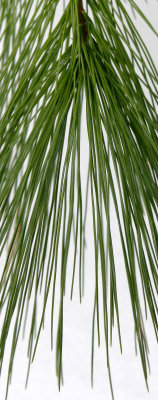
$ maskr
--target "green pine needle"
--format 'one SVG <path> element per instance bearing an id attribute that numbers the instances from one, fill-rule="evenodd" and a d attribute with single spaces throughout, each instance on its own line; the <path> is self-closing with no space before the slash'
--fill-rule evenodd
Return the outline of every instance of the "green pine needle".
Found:
<path id="1" fill-rule="evenodd" d="M 9 237 L 9 248 L 0 283 L 0 311 L 5 310 L 0 338 L 0 372 L 2 367 L 7 338 L 13 315 L 15 319 L 8 373 L 7 392 L 12 372 L 15 353 L 20 331 L 26 323 L 28 306 L 31 297 L 34 301 L 28 345 L 29 370 L 35 354 L 46 311 L 48 296 L 52 294 L 51 327 L 52 343 L 53 347 L 53 319 L 57 271 L 61 273 L 59 318 L 56 345 L 56 366 L 59 388 L 63 377 L 62 364 L 63 306 L 67 274 L 67 265 L 71 240 L 74 235 L 74 254 L 72 262 L 72 275 L 71 294 L 72 298 L 78 258 L 79 253 L 79 295 L 81 301 L 83 294 L 85 237 L 87 205 L 91 201 L 95 258 L 95 286 L 92 328 L 92 384 L 93 379 L 94 337 L 96 323 L 99 344 L 100 332 L 99 297 L 103 300 L 105 340 L 109 378 L 113 397 L 110 367 L 109 346 L 112 341 L 112 331 L 116 317 L 121 352 L 122 347 L 116 274 L 115 245 L 112 235 L 110 208 L 110 201 L 114 204 L 122 248 L 133 314 L 136 338 L 139 348 L 146 384 L 148 375 L 148 349 L 143 320 L 138 285 L 138 270 L 141 280 L 145 309 L 150 312 L 156 336 L 158 340 L 158 308 L 157 304 L 158 284 L 158 239 L 157 230 L 158 208 L 158 117 L 158 73 L 149 52 L 126 10 L 122 1 L 87 0 L 84 11 L 82 1 L 70 1 L 56 24 L 57 11 L 61 1 L 13 0 L 11 4 L 5 0 L 1 2 L 0 23 L 0 153 L 0 255 L 5 248 Z M 85 102 L 89 155 L 86 199 L 83 200 L 81 170 L 81 123 L 84 98 Z M 157 37 L 158 34 L 134 1 L 130 0 L 130 4 Z M 41 320 L 36 332 L 37 299 L 41 292 L 43 296 L 43 309 L 40 316 Z M 98 280 L 99 271 L 102 279 L 102 293 L 99 293 Z"/>

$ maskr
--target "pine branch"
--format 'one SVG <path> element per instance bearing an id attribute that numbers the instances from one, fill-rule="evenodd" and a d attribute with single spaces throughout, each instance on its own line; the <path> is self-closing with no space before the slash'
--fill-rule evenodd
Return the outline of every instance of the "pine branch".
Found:
<path id="1" fill-rule="evenodd" d="M 119 314 L 119 298 L 117 288 L 117 261 L 115 255 L 115 244 L 112 233 L 111 202 L 113 203 L 121 242 L 125 272 L 128 284 L 136 336 L 146 384 L 148 375 L 148 350 L 138 283 L 138 270 L 140 275 L 146 313 L 150 312 L 156 338 L 158 339 L 158 308 L 157 304 L 158 282 L 157 256 L 158 252 L 157 222 L 158 186 L 158 123 L 157 119 L 158 99 L 158 71 L 144 42 L 139 34 L 122 1 L 86 0 L 90 14 L 84 10 L 82 0 L 70 1 L 59 21 L 55 26 L 55 15 L 59 1 L 37 1 L 35 8 L 33 0 L 20 2 L 15 0 L 13 8 L 8 1 L 2 1 L 0 17 L 0 37 L 2 49 L 0 57 L 0 149 L 1 153 L 0 174 L 0 253 L 1 255 L 12 232 L 9 248 L 0 283 L 0 311 L 5 310 L 0 337 L 0 372 L 2 368 L 10 325 L 14 314 L 15 319 L 8 373 L 7 392 L 13 367 L 14 357 L 21 329 L 27 322 L 28 303 L 34 295 L 34 300 L 28 344 L 28 377 L 31 363 L 35 355 L 47 306 L 48 296 L 52 294 L 51 325 L 51 341 L 53 346 L 53 320 L 57 277 L 60 272 L 59 317 L 56 346 L 56 365 L 59 389 L 63 378 L 62 353 L 64 298 L 68 271 L 67 266 L 72 237 L 74 234 L 71 292 L 72 296 L 77 266 L 79 271 L 79 295 L 81 301 L 83 293 L 85 237 L 87 202 L 91 202 L 95 261 L 95 286 L 92 331 L 92 362 L 91 367 L 93 383 L 94 329 L 97 324 L 98 344 L 100 340 L 100 319 L 99 298 L 103 303 L 104 329 L 108 371 L 111 389 L 113 395 L 110 365 L 109 345 L 112 340 L 114 321 L 116 317 L 121 352 L 122 344 Z M 89 150 L 86 156 L 88 160 L 88 176 L 85 200 L 82 190 L 81 157 L 81 126 L 83 102 L 85 95 L 86 126 Z M 43 308 L 40 315 L 40 322 L 36 333 L 37 300 L 41 292 L 43 296 Z M 130 0 L 131 5 L 157 37 L 157 33 L 134 1 Z M 100 273 L 102 282 L 102 292 L 98 290 Z M 109 291 L 110 305 L 108 301 L 107 290 Z"/>
<path id="2" fill-rule="evenodd" d="M 81 25 L 82 26 L 83 40 L 86 45 L 87 42 L 88 31 L 87 28 L 87 23 L 84 15 L 84 11 L 83 7 L 82 0 L 78 0 L 77 9 L 78 7 L 78 13 L 79 25 Z"/>

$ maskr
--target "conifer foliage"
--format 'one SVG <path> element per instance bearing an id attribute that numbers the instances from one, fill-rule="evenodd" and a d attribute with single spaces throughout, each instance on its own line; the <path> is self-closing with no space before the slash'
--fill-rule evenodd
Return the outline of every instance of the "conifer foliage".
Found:
<path id="1" fill-rule="evenodd" d="M 102 296 L 107 361 L 112 397 L 113 393 L 110 368 L 109 349 L 114 321 L 116 315 L 120 345 L 122 349 L 117 289 L 115 247 L 111 231 L 110 198 L 114 204 L 132 308 L 136 336 L 146 383 L 148 374 L 148 349 L 143 320 L 137 276 L 140 275 L 146 313 L 150 313 L 156 336 L 158 340 L 158 307 L 157 303 L 158 285 L 158 238 L 157 234 L 158 200 L 158 72 L 147 48 L 128 13 L 123 0 L 70 0 L 65 3 L 59 19 L 57 12 L 62 5 L 61 0 L 2 0 L 0 4 L 0 189 L 0 255 L 9 243 L 5 265 L 1 269 L 0 292 L 0 311 L 3 318 L 0 336 L 0 372 L 2 368 L 9 330 L 14 315 L 15 322 L 8 371 L 7 392 L 10 379 L 19 335 L 27 316 L 28 304 L 33 296 L 33 306 L 28 345 L 29 368 L 35 354 L 45 314 L 49 293 L 52 297 L 51 319 L 53 332 L 53 317 L 57 272 L 61 274 L 60 285 L 59 316 L 56 351 L 56 365 L 59 389 L 62 377 L 63 308 L 68 259 L 71 240 L 74 235 L 74 257 L 72 261 L 72 294 L 76 268 L 79 268 L 79 294 L 81 299 L 83 294 L 82 282 L 87 202 L 91 202 L 95 259 L 95 285 L 92 333 L 92 381 L 93 375 L 94 331 L 96 325 L 99 339 L 100 334 L 99 319 L 99 297 Z M 81 171 L 81 123 L 83 104 L 86 110 L 86 129 L 89 145 L 87 191 L 83 195 Z M 135 1 L 128 0 L 135 14 L 139 15 L 156 36 L 158 35 Z M 43 307 L 40 317 L 40 323 L 36 330 L 37 300 L 41 292 L 43 297 Z M 98 289 L 98 274 L 101 270 L 102 294 Z"/>

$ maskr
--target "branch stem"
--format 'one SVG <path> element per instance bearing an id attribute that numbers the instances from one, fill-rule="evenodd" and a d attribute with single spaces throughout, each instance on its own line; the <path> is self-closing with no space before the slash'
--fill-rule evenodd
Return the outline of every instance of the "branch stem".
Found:
<path id="1" fill-rule="evenodd" d="M 84 43 L 87 43 L 87 37 L 88 33 L 86 21 L 84 14 L 84 10 L 82 0 L 78 0 L 78 4 L 77 6 L 78 10 L 78 14 L 79 24 L 82 25 L 82 30 Z"/>

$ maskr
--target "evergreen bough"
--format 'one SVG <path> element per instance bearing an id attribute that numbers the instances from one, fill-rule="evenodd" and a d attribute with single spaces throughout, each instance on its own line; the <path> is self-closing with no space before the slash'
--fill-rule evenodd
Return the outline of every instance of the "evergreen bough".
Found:
<path id="1" fill-rule="evenodd" d="M 16 314 L 8 372 L 7 391 L 12 371 L 15 352 L 21 328 L 26 319 L 29 302 L 33 295 L 34 301 L 28 346 L 29 368 L 35 353 L 44 318 L 49 292 L 52 296 L 51 325 L 53 332 L 53 317 L 57 270 L 61 273 L 60 301 L 56 353 L 56 366 L 59 388 L 62 378 L 63 307 L 69 250 L 72 235 L 74 235 L 74 258 L 72 262 L 72 296 L 76 264 L 79 260 L 79 294 L 81 300 L 83 293 L 83 267 L 87 202 L 91 202 L 92 210 L 95 259 L 95 287 L 92 332 L 92 381 L 93 375 L 94 330 L 96 322 L 99 342 L 100 338 L 99 315 L 99 296 L 102 296 L 107 360 L 112 396 L 113 398 L 109 357 L 109 343 L 112 339 L 112 329 L 116 315 L 120 346 L 122 350 L 119 316 L 116 275 L 115 245 L 111 231 L 110 197 L 114 205 L 120 237 L 132 308 L 136 335 L 146 383 L 148 371 L 148 349 L 140 303 L 140 289 L 138 285 L 138 270 L 141 280 L 146 316 L 149 309 L 157 340 L 158 336 L 158 307 L 157 303 L 158 283 L 158 238 L 157 234 L 158 174 L 158 73 L 151 56 L 127 11 L 124 2 L 119 0 L 86 0 L 84 6 L 81 0 L 70 0 L 63 8 L 62 14 L 57 23 L 56 12 L 61 4 L 61 0 L 2 0 L 0 4 L 0 207 L 0 255 L 4 249 L 9 238 L 9 248 L 0 283 L 0 312 L 5 309 L 0 336 L 0 367 L 1 371 L 12 316 Z M 89 148 L 86 198 L 83 199 L 80 158 L 81 144 L 81 112 L 85 104 Z M 43 295 L 43 307 L 40 324 L 35 339 L 37 300 L 41 290 Z M 158 34 L 133 0 L 128 0 L 134 12 L 140 16 L 157 37 Z M 101 271 L 102 293 L 98 291 L 98 271 Z"/>

